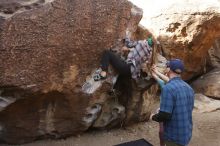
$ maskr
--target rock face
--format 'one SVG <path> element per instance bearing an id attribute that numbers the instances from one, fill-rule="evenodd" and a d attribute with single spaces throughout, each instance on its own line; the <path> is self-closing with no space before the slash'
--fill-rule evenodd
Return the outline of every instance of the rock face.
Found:
<path id="1" fill-rule="evenodd" d="M 218 100 L 216 100 L 209 98 L 202 94 L 195 94 L 195 97 L 194 110 L 201 113 L 210 112 L 212 112 L 220 109 L 220 101 Z"/>
<path id="2" fill-rule="evenodd" d="M 220 39 L 218 36 L 214 42 L 212 47 L 210 48 L 209 53 L 209 58 L 211 67 L 215 67 L 219 68 L 220 66 Z"/>
<path id="3" fill-rule="evenodd" d="M 111 89 L 111 84 L 104 82 L 102 86 L 93 94 L 86 94 L 82 92 L 81 88 L 86 80 L 93 70 L 98 67 L 101 54 L 106 49 L 111 47 L 120 46 L 120 40 L 135 31 L 139 22 L 142 17 L 142 10 L 125 0 L 120 1 L 116 0 L 59 0 L 4 0 L 0 2 L 0 62 L 0 94 L 1 109 L 0 116 L 0 141 L 7 143 L 23 143 L 42 138 L 59 138 L 80 133 L 92 126 L 97 127 L 110 127 L 119 125 L 126 116 L 125 107 L 120 103 L 111 99 L 112 97 L 106 94 L 107 90 Z M 150 113 L 143 112 L 139 109 L 142 115 Z M 149 117 L 146 116 L 140 120 L 145 120 Z M 139 105 L 144 102 L 136 101 Z M 98 119 L 105 118 L 106 122 Z M 106 119 L 105 110 L 108 114 Z M 137 97 L 142 98 L 141 94 Z M 135 108 L 132 108 L 136 114 Z"/>
<path id="4" fill-rule="evenodd" d="M 220 68 L 216 69 L 202 76 L 198 79 L 192 83 L 193 88 L 194 88 L 197 93 L 201 93 L 205 95 L 206 96 L 218 99 L 220 99 L 220 69 L 218 69 Z"/>
<path id="5" fill-rule="evenodd" d="M 165 54 L 167 58 L 183 58 L 186 68 L 183 78 L 189 80 L 194 76 L 203 74 L 206 70 L 206 66 L 208 54 L 208 50 L 210 49 L 214 42 L 220 35 L 220 2 L 217 0 L 209 0 L 211 1 L 199 0 L 190 1 L 184 0 L 179 0 L 175 1 L 169 0 L 163 2 L 159 0 L 152 1 L 148 0 L 139 0 L 141 1 L 130 0 L 143 9 L 144 13 L 143 18 L 140 23 L 149 30 L 161 43 L 163 47 Z M 154 7 L 154 9 L 149 9 L 149 6 Z"/>
<path id="6" fill-rule="evenodd" d="M 151 111 L 158 100 L 157 92 L 158 88 L 153 80 L 140 80 L 140 84 L 132 83 L 133 89 L 132 97 L 128 98 L 125 87 L 126 82 L 122 80 L 113 95 L 105 93 L 110 90 L 114 82 L 115 76 L 111 74 L 106 81 L 96 82 L 91 78 L 98 67 L 101 54 L 106 49 L 111 48 L 116 52 L 122 45 L 122 39 L 126 36 L 143 39 L 150 33 L 160 41 L 160 46 L 163 50 L 162 52 L 168 58 L 180 58 L 184 60 L 186 68 L 184 79 L 190 79 L 205 72 L 208 55 L 208 51 L 216 38 L 220 36 L 220 13 L 219 1 L 211 0 L 207 3 L 203 0 L 198 0 L 191 2 L 181 0 L 173 1 L 168 5 L 166 0 L 166 9 L 159 13 L 157 11 L 145 13 L 142 25 L 145 26 L 137 28 L 138 24 L 142 17 L 143 11 L 126 0 L 33 0 L 1 0 L 0 5 L 0 98 L 0 141 L 4 143 L 23 143 L 42 138 L 60 138 L 80 133 L 85 131 L 90 128 L 111 128 L 117 126 L 129 124 L 148 119 Z M 162 1 L 156 0 L 154 1 L 142 0 L 150 3 L 144 4 L 147 10 L 154 5 L 156 9 L 161 5 Z M 216 78 L 212 78 L 216 85 L 216 92 L 211 92 L 214 88 L 203 93 L 208 96 L 213 96 L 218 97 L 219 86 L 216 82 Z M 159 64 L 161 61 L 159 56 L 156 60 Z M 203 85 L 209 84 L 209 81 L 203 82 Z M 205 85 L 201 91 L 207 91 Z M 157 2 L 161 2 L 157 6 Z"/>

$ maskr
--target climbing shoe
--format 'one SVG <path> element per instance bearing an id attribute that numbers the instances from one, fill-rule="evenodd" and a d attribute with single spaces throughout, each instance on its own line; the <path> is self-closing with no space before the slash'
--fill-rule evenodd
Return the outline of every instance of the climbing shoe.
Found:
<path id="1" fill-rule="evenodd" d="M 93 73 L 92 78 L 95 80 L 93 81 L 98 81 L 103 80 L 107 78 L 107 77 L 106 73 L 104 77 L 102 74 L 102 72 L 103 72 L 101 68 L 98 69 Z"/>
<path id="2" fill-rule="evenodd" d="M 107 76 L 105 76 L 105 77 L 101 75 L 101 73 L 97 74 L 93 76 L 94 81 L 98 81 L 103 80 L 107 78 Z"/>

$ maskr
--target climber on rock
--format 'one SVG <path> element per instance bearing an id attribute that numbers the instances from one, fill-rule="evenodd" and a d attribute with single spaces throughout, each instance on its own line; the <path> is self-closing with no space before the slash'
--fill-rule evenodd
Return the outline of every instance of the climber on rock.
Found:
<path id="1" fill-rule="evenodd" d="M 103 53 L 103 55 L 101 59 L 101 71 L 97 74 L 94 76 L 94 80 L 97 81 L 102 80 L 107 78 L 107 75 L 109 64 L 111 64 L 118 74 L 126 77 L 129 79 L 134 78 L 132 79 L 136 79 L 140 76 L 142 64 L 151 62 L 150 61 L 152 50 L 153 42 L 151 38 L 146 39 L 148 40 L 132 41 L 126 38 L 124 42 L 126 44 L 125 45 L 122 49 L 122 51 L 126 52 L 127 51 L 129 52 L 127 57 L 126 60 L 123 60 L 122 58 L 111 51 L 107 50 Z"/>
<path id="2" fill-rule="evenodd" d="M 107 50 L 103 53 L 103 55 L 101 59 L 101 66 L 100 64 L 101 71 L 98 73 L 93 77 L 95 81 L 103 80 L 107 78 L 108 74 L 108 68 L 111 63 L 112 66 L 118 74 L 118 78 L 116 82 L 117 85 L 120 79 L 120 86 L 126 89 L 126 93 L 125 93 L 128 98 L 132 96 L 131 91 L 132 93 L 132 79 L 136 80 L 137 81 L 141 74 L 141 72 L 143 64 L 149 63 L 152 60 L 150 60 L 152 53 L 153 42 L 151 38 L 145 39 L 147 40 L 131 41 L 132 40 L 126 38 L 124 41 L 125 46 L 121 48 L 123 52 L 128 52 L 125 54 L 128 54 L 126 58 L 127 59 L 123 59 L 118 55 L 111 51 Z"/>

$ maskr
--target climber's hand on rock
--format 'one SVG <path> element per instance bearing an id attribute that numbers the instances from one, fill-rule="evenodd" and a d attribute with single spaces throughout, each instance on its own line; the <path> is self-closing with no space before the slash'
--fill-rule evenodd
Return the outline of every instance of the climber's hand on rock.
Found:
<path id="1" fill-rule="evenodd" d="M 131 50 L 125 46 L 123 46 L 122 49 L 123 53 L 124 52 Z"/>

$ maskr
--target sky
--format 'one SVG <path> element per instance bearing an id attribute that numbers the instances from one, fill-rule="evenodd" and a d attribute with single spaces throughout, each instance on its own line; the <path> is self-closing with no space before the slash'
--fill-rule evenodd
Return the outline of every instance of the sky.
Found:
<path id="1" fill-rule="evenodd" d="M 172 7 L 172 13 L 173 11 L 176 12 L 185 11 L 189 12 L 188 10 L 192 11 L 192 7 L 193 7 L 193 11 L 200 12 L 205 10 L 208 8 L 213 8 L 213 6 L 217 8 L 215 9 L 219 9 L 220 7 L 220 0 L 128 0 L 130 1 L 139 7 L 143 9 L 144 13 L 143 15 L 143 19 L 140 23 L 143 25 L 147 24 L 148 18 L 149 20 L 152 16 L 153 17 L 157 16 L 163 13 L 161 12 L 164 10 L 171 10 Z"/>

